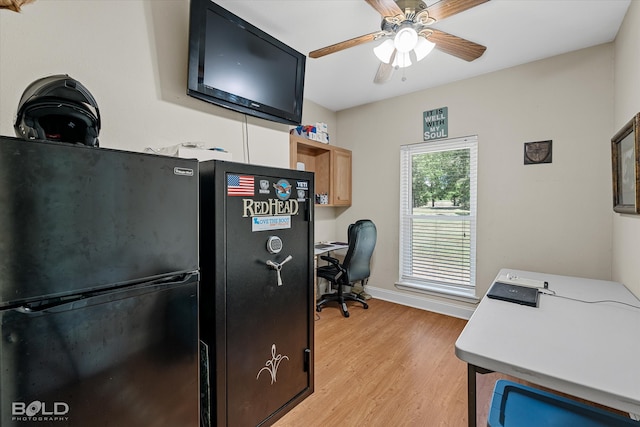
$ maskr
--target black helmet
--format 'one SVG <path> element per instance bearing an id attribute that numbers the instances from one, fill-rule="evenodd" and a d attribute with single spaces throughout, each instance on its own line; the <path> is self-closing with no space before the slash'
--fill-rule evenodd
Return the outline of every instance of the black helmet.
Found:
<path id="1" fill-rule="evenodd" d="M 14 127 L 17 136 L 24 139 L 39 139 L 81 144 L 98 147 L 98 136 L 100 129 L 100 115 L 96 101 L 90 93 L 81 83 L 67 75 L 53 75 L 36 80 L 26 88 L 20 100 Z"/>

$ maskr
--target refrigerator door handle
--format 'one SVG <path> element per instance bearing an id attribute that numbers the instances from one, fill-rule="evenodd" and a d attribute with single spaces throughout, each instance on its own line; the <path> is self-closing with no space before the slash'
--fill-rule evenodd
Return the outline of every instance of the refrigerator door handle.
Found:
<path id="1" fill-rule="evenodd" d="M 85 295 L 75 295 L 71 297 L 65 297 L 53 298 L 37 302 L 38 303 L 27 303 L 15 308 L 16 311 L 27 314 L 40 312 L 48 309 L 85 299 Z"/>
<path id="2" fill-rule="evenodd" d="M 199 280 L 199 272 L 191 272 L 158 279 L 123 285 L 111 288 L 97 290 L 69 296 L 56 297 L 25 303 L 19 306 L 14 309 L 25 314 L 32 314 L 68 305 L 83 300 L 89 300 L 93 298 L 112 295 L 116 292 L 130 292 L 133 290 L 138 293 L 152 292 L 158 287 L 163 287 L 178 286 Z"/>

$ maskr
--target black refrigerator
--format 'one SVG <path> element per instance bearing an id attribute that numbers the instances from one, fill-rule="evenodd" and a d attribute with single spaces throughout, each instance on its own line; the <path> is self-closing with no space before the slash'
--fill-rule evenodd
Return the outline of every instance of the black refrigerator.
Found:
<path id="1" fill-rule="evenodd" d="M 100 427 L 199 426 L 198 263 L 198 163 L 192 160 L 59 143 L 0 137 L 0 423 L 1 427 L 48 426 Z"/>
<path id="2" fill-rule="evenodd" d="M 208 350 L 205 357 L 208 374 L 203 389 L 209 391 L 203 425 L 239 427 L 270 425 L 313 392 L 314 310 L 313 222 L 314 206 L 313 173 L 222 161 L 200 162 L 200 252 L 201 282 L 200 305 L 200 335 Z"/>

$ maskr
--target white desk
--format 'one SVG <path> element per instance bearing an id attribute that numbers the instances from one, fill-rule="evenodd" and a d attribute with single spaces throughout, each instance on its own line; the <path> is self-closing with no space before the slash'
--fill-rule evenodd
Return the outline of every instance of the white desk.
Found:
<path id="1" fill-rule="evenodd" d="M 348 244 L 341 242 L 330 242 L 328 243 L 316 243 L 314 246 L 314 255 L 317 256 L 329 252 L 337 250 L 342 249 L 348 248 Z"/>
<path id="2" fill-rule="evenodd" d="M 455 353 L 462 360 L 468 363 L 469 426 L 476 426 L 475 380 L 476 373 L 501 372 L 533 383 L 630 413 L 640 414 L 640 309 L 610 302 L 589 303 L 563 298 L 567 297 L 585 301 L 615 300 L 640 307 L 640 302 L 624 285 L 614 282 L 553 275 L 508 269 L 502 269 L 497 277 L 512 273 L 519 277 L 549 282 L 549 291 L 556 291 L 556 296 L 540 295 L 539 307 L 535 308 L 487 298 L 482 300 L 456 342 Z"/>

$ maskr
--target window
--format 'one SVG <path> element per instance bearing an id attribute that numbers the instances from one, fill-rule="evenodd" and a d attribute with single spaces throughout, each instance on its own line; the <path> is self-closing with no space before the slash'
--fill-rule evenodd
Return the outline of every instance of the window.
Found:
<path id="1" fill-rule="evenodd" d="M 401 146 L 400 223 L 400 273 L 399 288 L 439 293 L 464 299 L 475 299 L 476 186 L 477 165 L 477 136 L 467 137 Z"/>

